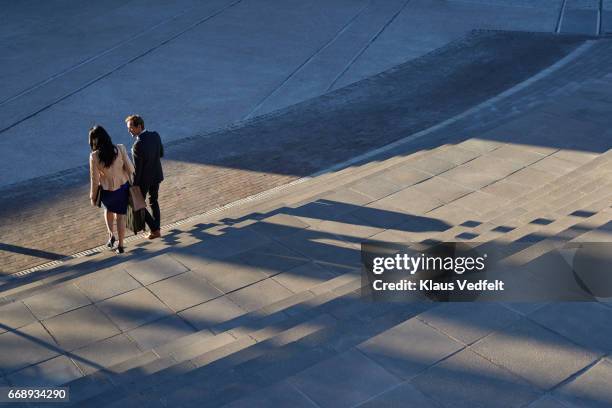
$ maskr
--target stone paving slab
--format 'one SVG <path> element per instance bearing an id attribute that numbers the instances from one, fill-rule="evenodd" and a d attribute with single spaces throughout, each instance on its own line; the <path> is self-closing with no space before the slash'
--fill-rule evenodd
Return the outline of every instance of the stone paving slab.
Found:
<path id="1" fill-rule="evenodd" d="M 377 396 L 376 396 L 362 404 L 358 405 L 360 408 L 395 407 L 407 406 L 440 408 L 444 406 L 434 400 L 426 396 L 410 383 L 404 382 L 398 386 Z"/>
<path id="2" fill-rule="evenodd" d="M 612 329 L 609 324 L 612 318 L 612 309 L 597 303 L 590 303 L 582 302 L 580 303 L 555 303 L 547 305 L 530 314 L 529 318 L 575 342 L 591 350 L 597 350 L 604 354 L 608 354 L 612 352 Z M 589 321 L 588 327 L 583 323 Z"/>
<path id="3" fill-rule="evenodd" d="M 431 309 L 419 315 L 418 318 L 446 334 L 452 338 L 456 339 L 465 344 L 470 344 L 514 322 L 519 318 L 518 314 L 500 305 L 493 303 L 458 303 L 446 303 Z"/>
<path id="4" fill-rule="evenodd" d="M 551 173 L 551 174 L 560 175 L 567 173 L 579 166 L 575 163 L 555 157 L 548 157 L 539 161 L 532 166 L 535 170 L 539 170 Z"/>
<path id="5" fill-rule="evenodd" d="M 231 299 L 230 300 L 246 311 L 249 312 L 260 309 L 268 304 L 285 298 L 291 295 L 292 292 L 273 280 L 267 279 L 251 285 L 233 292 L 227 296 Z"/>
<path id="6" fill-rule="evenodd" d="M 362 193 L 345 188 L 337 189 L 331 193 L 327 193 L 320 197 L 322 200 L 341 203 L 352 206 L 361 206 L 369 203 L 372 201 L 370 197 Z"/>
<path id="7" fill-rule="evenodd" d="M 580 121 L 592 123 L 606 124 L 610 121 L 606 116 L 606 112 L 608 112 L 611 106 L 610 102 L 601 101 L 582 97 L 579 95 L 575 95 L 572 98 L 566 97 L 559 98 L 554 102 L 542 107 L 542 111 L 563 117 L 570 117 Z"/>
<path id="8" fill-rule="evenodd" d="M 583 33 L 593 35 L 597 34 L 597 23 L 598 15 L 595 1 L 589 2 L 570 0 L 566 8 L 560 29 L 565 33 Z M 590 7 L 584 7 L 587 3 Z"/>
<path id="9" fill-rule="evenodd" d="M 366 49 L 360 58 L 350 69 L 338 85 L 350 83 L 373 68 L 379 69 L 395 65 L 407 58 L 421 55 L 453 38 L 458 33 L 471 26 L 487 28 L 550 32 L 554 31 L 555 25 L 558 18 L 558 2 L 536 1 L 519 2 L 485 1 L 472 2 L 458 1 L 451 1 L 438 4 L 423 0 L 407 2 L 406 7 L 370 47 Z M 402 50 L 403 58 L 389 51 L 398 48 Z"/>
<path id="10" fill-rule="evenodd" d="M 298 253 L 299 253 L 322 266 L 333 271 L 340 271 L 345 272 L 360 268 L 361 263 L 359 249 L 356 244 L 346 242 L 332 236 L 321 235 L 315 231 L 306 230 L 283 240 L 284 245 Z"/>
<path id="11" fill-rule="evenodd" d="M 74 285 L 65 285 L 28 298 L 24 302 L 36 317 L 40 320 L 46 319 L 87 305 L 91 303 L 89 299 Z"/>
<path id="12" fill-rule="evenodd" d="M 31 387 L 60 386 L 78 378 L 82 377 L 82 374 L 72 360 L 65 356 L 59 356 L 43 362 L 26 368 L 8 376 L 9 380 L 13 386 Z"/>
<path id="13" fill-rule="evenodd" d="M 413 173 L 413 178 L 421 182 L 425 177 L 423 173 L 430 175 L 428 176 L 437 175 L 446 172 L 456 167 L 456 164 L 451 161 L 440 158 L 432 157 L 431 158 L 427 157 L 419 160 L 409 165 L 412 168 L 418 171 L 418 172 Z"/>
<path id="14" fill-rule="evenodd" d="M 314 263 L 308 263 L 289 270 L 273 277 L 274 280 L 294 293 L 298 293 L 306 291 L 315 286 L 332 278 L 336 275 Z"/>
<path id="15" fill-rule="evenodd" d="M 311 225 L 300 218 L 285 214 L 276 214 L 263 219 L 251 227 L 257 232 L 271 238 L 275 237 L 279 238 L 294 233 Z"/>
<path id="16" fill-rule="evenodd" d="M 507 182 L 516 183 L 520 185 L 532 187 L 540 186 L 548 183 L 552 181 L 557 177 L 547 172 L 540 170 L 535 169 L 531 166 L 518 170 L 518 171 L 506 177 L 503 181 Z"/>
<path id="17" fill-rule="evenodd" d="M 434 177 L 421 183 L 416 184 L 414 188 L 417 192 L 421 192 L 422 194 L 430 196 L 446 204 L 451 202 L 474 191 L 473 189 L 464 186 L 460 184 L 449 181 L 441 177 Z"/>
<path id="18" fill-rule="evenodd" d="M 488 156 L 498 158 L 515 162 L 523 166 L 527 166 L 532 164 L 544 158 L 546 155 L 544 154 L 527 150 L 515 145 L 507 144 L 503 146 L 488 153 Z"/>
<path id="19" fill-rule="evenodd" d="M 52 318 L 44 321 L 44 325 L 54 337 L 62 348 L 66 350 L 72 350 L 103 339 L 110 337 L 119 333 L 119 329 L 109 320 L 107 316 L 94 306 L 90 305 Z"/>
<path id="20" fill-rule="evenodd" d="M 473 141 L 472 144 L 465 142 L 460 142 L 462 143 L 444 145 L 432 152 L 431 157 L 437 160 L 447 161 L 456 165 L 460 165 L 472 161 L 484 153 L 486 153 L 488 150 L 481 151 L 483 147 L 475 148 L 476 145 Z"/>
<path id="21" fill-rule="evenodd" d="M 176 261 L 171 257 L 167 255 L 159 255 L 159 256 L 124 265 L 124 268 L 128 273 L 142 284 L 147 285 L 172 276 L 186 272 L 188 269 L 183 265 Z"/>
<path id="22" fill-rule="evenodd" d="M 247 408 L 256 406 L 259 407 L 266 407 L 270 408 L 282 406 L 289 406 L 299 408 L 314 408 L 318 406 L 298 391 L 288 382 L 281 382 L 279 383 L 260 391 L 247 397 L 223 406 L 229 408 Z"/>
<path id="23" fill-rule="evenodd" d="M 299 205 L 287 211 L 291 215 L 299 219 L 310 226 L 315 225 L 324 221 L 342 220 L 348 214 L 364 206 L 360 205 L 353 205 L 349 203 L 345 203 L 340 201 L 323 199 L 318 199 L 314 201 L 310 200 L 305 203 Z M 369 200 L 366 195 L 362 198 Z"/>
<path id="24" fill-rule="evenodd" d="M 574 344 L 560 336 L 524 319 L 512 325 L 496 332 L 474 344 L 472 350 L 507 368 L 541 389 L 548 390 L 565 380 L 597 359 L 600 354 L 595 351 Z"/>
<path id="25" fill-rule="evenodd" d="M 533 188 L 518 183 L 503 181 L 507 179 L 505 179 L 489 185 L 482 189 L 483 192 L 499 196 L 507 200 L 511 199 L 523 194 L 530 192 Z"/>
<path id="26" fill-rule="evenodd" d="M 105 269 L 101 271 L 86 275 L 86 276 L 77 280 L 76 283 L 77 287 L 87 295 L 92 301 L 97 302 L 141 287 L 139 282 L 121 268 L 114 269 Z"/>
<path id="27" fill-rule="evenodd" d="M 147 288 L 168 307 L 177 312 L 208 301 L 223 295 L 223 292 L 206 281 L 193 272 L 187 272 L 150 285 Z"/>
<path id="28" fill-rule="evenodd" d="M 17 301 L 0 307 L 0 334 L 1 334 L 11 329 L 18 329 L 37 320 L 24 303 L 20 301 Z"/>
<path id="29" fill-rule="evenodd" d="M 398 377 L 406 380 L 411 378 L 428 367 L 463 348 L 461 344 L 455 341 L 419 320 L 413 318 L 360 344 L 357 348 L 388 371 Z"/>
<path id="30" fill-rule="evenodd" d="M 483 215 L 498 208 L 507 201 L 497 196 L 480 191 L 476 191 L 458 199 L 453 203 L 458 206 L 463 207 L 470 211 L 475 212 L 482 216 Z"/>
<path id="31" fill-rule="evenodd" d="M 384 198 L 373 203 L 369 204 L 367 208 L 374 208 L 379 210 L 400 211 L 401 213 L 418 214 L 423 214 L 444 204 L 442 200 L 436 198 L 425 194 L 418 190 L 416 185 L 415 185 Z"/>
<path id="32" fill-rule="evenodd" d="M 0 356 L 0 370 L 6 375 L 32 364 L 47 360 L 59 354 L 56 343 L 39 322 L 34 322 L 14 332 L 7 332 L 0 335 L 0 349 L 2 349 Z"/>
<path id="33" fill-rule="evenodd" d="M 403 224 L 409 219 L 416 218 L 385 203 L 381 200 L 374 203 L 356 210 L 351 213 L 351 216 L 358 219 L 359 223 L 363 225 L 379 228 L 388 229 L 399 224 Z"/>
<path id="34" fill-rule="evenodd" d="M 200 269 L 195 271 L 196 275 L 206 280 L 223 293 L 229 293 L 263 280 L 270 276 L 266 271 L 254 266 L 241 264 L 239 261 L 233 262 L 233 258 L 223 262 L 213 262 Z"/>
<path id="35" fill-rule="evenodd" d="M 139 326 L 166 316 L 173 312 L 166 306 L 146 288 L 141 288 L 114 297 L 97 304 L 97 307 L 123 331 L 126 331 Z"/>
<path id="36" fill-rule="evenodd" d="M 135 341 L 140 349 L 145 350 L 152 349 L 157 346 L 170 342 L 175 339 L 186 336 L 195 332 L 194 328 L 189 325 L 183 320 L 175 315 L 170 316 L 138 327 L 127 332 L 128 336 Z"/>
<path id="37" fill-rule="evenodd" d="M 563 408 L 566 406 L 553 397 L 549 395 L 546 395 L 541 398 L 528 405 L 528 408 Z"/>
<path id="38" fill-rule="evenodd" d="M 612 361 L 605 359 L 600 361 L 579 376 L 555 391 L 554 395 L 565 405 L 572 407 L 606 407 L 612 405 L 612 394 L 609 385 L 612 380 Z"/>
<path id="39" fill-rule="evenodd" d="M 80 368 L 84 372 L 88 374 L 120 362 L 139 352 L 140 351 L 134 342 L 125 335 L 121 334 L 74 351 L 76 363 Z"/>
<path id="40" fill-rule="evenodd" d="M 263 245 L 248 251 L 242 253 L 232 260 L 237 264 L 249 265 L 262 270 L 265 274 L 272 275 L 301 265 L 309 261 L 304 256 L 288 248 L 280 242 L 273 241 L 269 244 Z"/>
<path id="41" fill-rule="evenodd" d="M 481 156 L 473 160 L 443 173 L 441 176 L 446 179 L 475 190 L 502 179 L 524 167 L 522 164 L 514 161 L 488 156 Z"/>
<path id="42" fill-rule="evenodd" d="M 369 224 L 374 224 L 378 221 L 376 219 L 364 220 L 349 214 L 344 216 L 343 216 L 341 220 L 333 221 L 324 221 L 316 224 L 308 229 L 311 231 L 316 231 L 335 235 L 339 237 L 345 237 L 353 239 L 359 239 L 363 240 L 371 236 L 383 231 L 383 229 Z"/>
<path id="43" fill-rule="evenodd" d="M 518 407 L 526 405 L 537 398 L 541 394 L 538 390 L 503 368 L 496 365 L 467 349 L 465 349 L 429 369 L 411 381 L 414 386 L 426 395 L 447 407 L 462 407 L 487 406 L 494 400 L 497 407 Z"/>
<path id="44" fill-rule="evenodd" d="M 453 203 L 436 208 L 425 215 L 446 224 L 447 225 L 439 225 L 436 230 L 443 231 L 453 225 L 460 225 L 467 221 L 475 220 L 479 218 L 479 214 L 477 212 L 468 210 Z"/>
<path id="45" fill-rule="evenodd" d="M 391 375 L 378 365 L 357 351 L 351 350 L 312 367 L 289 379 L 290 383 L 321 407 L 351 407 L 372 397 L 396 385 L 400 382 L 397 378 Z M 353 374 L 347 377 L 347 371 Z"/>
<path id="46" fill-rule="evenodd" d="M 575 148 L 581 150 L 580 146 L 586 146 L 587 142 L 596 140 L 602 131 L 597 124 L 566 117 L 562 117 L 543 111 L 543 106 L 538 109 L 528 112 L 506 121 L 501 125 L 482 133 L 482 139 L 504 140 L 511 134 L 513 142 L 525 145 L 536 145 L 529 150 L 544 154 L 552 153 L 557 149 Z M 576 141 L 574 135 L 579 133 L 584 137 Z"/>
<path id="47" fill-rule="evenodd" d="M 231 300 L 227 296 L 223 296 L 180 312 L 179 315 L 199 330 L 210 329 L 214 332 L 216 326 L 244 315 L 247 312 Z"/>
<path id="48" fill-rule="evenodd" d="M 382 174 L 380 175 L 372 176 L 348 186 L 352 190 L 357 191 L 367 196 L 372 200 L 377 200 L 394 193 L 398 191 L 402 188 L 398 182 L 393 182 L 391 179 L 389 174 Z"/>

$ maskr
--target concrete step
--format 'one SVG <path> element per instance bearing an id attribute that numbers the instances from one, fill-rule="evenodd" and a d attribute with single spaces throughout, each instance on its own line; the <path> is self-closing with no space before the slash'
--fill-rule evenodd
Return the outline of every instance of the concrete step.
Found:
<path id="1" fill-rule="evenodd" d="M 192 334 L 143 352 L 127 360 L 67 384 L 71 389 L 71 400 L 79 404 L 104 392 L 111 392 L 114 396 L 121 390 L 132 391 L 136 382 L 145 380 L 143 385 L 163 381 L 167 375 L 171 376 L 186 369 L 193 369 L 193 359 L 206 354 L 210 357 L 213 353 L 221 358 L 226 353 L 231 353 L 261 341 L 272 334 L 271 327 L 288 329 L 292 326 L 317 316 L 321 309 L 333 314 L 342 308 L 346 302 L 347 296 L 360 288 L 361 282 L 360 275 L 353 273 L 347 273 L 321 283 L 306 291 L 298 293 L 256 311 L 222 324 L 214 329 L 219 333 L 211 337 L 203 337 L 201 332 Z"/>
<path id="2" fill-rule="evenodd" d="M 596 212 L 606 207 L 606 198 L 609 198 L 612 185 L 612 176 L 597 173 L 610 164 L 609 156 L 611 151 L 594 159 L 573 171 L 550 182 L 540 188 L 535 193 L 529 192 L 481 216 L 478 221 L 478 225 L 471 227 L 469 223 L 465 225 L 457 225 L 437 235 L 436 239 L 442 239 L 451 240 L 461 234 L 479 234 L 478 241 L 487 239 L 482 235 L 498 227 L 516 229 L 540 218 L 553 218 L 553 220 L 570 216 L 573 212 L 582 210 L 592 212 Z"/>
<path id="3" fill-rule="evenodd" d="M 219 407 L 261 389 L 285 380 L 315 365 L 328 360 L 342 353 L 376 335 L 390 329 L 425 310 L 425 308 L 412 308 L 397 304 L 385 308 L 383 313 L 367 315 L 340 320 L 336 325 L 328 327 L 307 336 L 290 345 L 269 350 L 266 354 L 233 367 L 231 371 L 223 371 L 215 367 L 205 367 L 188 378 L 190 382 L 169 395 L 163 401 L 170 406 L 193 407 L 200 406 Z M 207 384 L 204 391 L 198 388 L 204 378 L 213 376 L 217 377 L 213 384 Z M 236 390 L 234 385 L 242 379 L 249 379 L 250 388 Z M 204 399 L 205 392 L 209 397 Z"/>
<path id="4" fill-rule="evenodd" d="M 544 185 L 533 193 L 527 193 L 509 201 L 507 205 L 498 210 L 485 214 L 485 218 L 491 217 L 503 210 L 517 206 L 524 207 L 529 204 L 536 203 L 545 203 L 551 200 L 569 197 L 573 191 L 580 191 L 588 186 L 584 181 L 591 182 L 595 179 L 600 179 L 602 175 L 597 172 L 608 167 L 612 156 L 612 149 L 611 149 L 562 176 Z M 583 182 L 578 183 L 579 180 Z"/>
<path id="5" fill-rule="evenodd" d="M 103 394 L 94 395 L 82 402 L 89 406 L 106 406 L 112 402 L 117 407 L 132 401 L 147 403 L 161 398 L 167 406 L 195 406 L 203 403 L 202 397 L 206 394 L 206 406 L 219 406 L 244 395 L 245 390 L 236 390 L 232 387 L 239 382 L 250 385 L 246 391 L 251 392 L 270 385 L 335 355 L 359 343 L 375 332 L 376 322 L 363 323 L 373 316 L 386 315 L 377 322 L 384 325 L 392 321 L 396 325 L 414 313 L 406 311 L 415 305 L 370 305 L 357 302 L 346 302 L 345 299 L 358 296 L 355 290 L 361 283 L 355 280 L 344 285 L 347 294 L 331 299 L 328 290 L 318 296 L 318 300 L 310 299 L 309 303 L 322 303 L 281 323 L 249 332 L 248 337 L 240 337 L 217 349 L 206 351 L 196 357 L 191 353 L 184 354 L 191 364 L 178 363 L 173 359 L 174 365 L 162 366 L 155 374 L 146 368 L 134 379 L 131 372 L 124 373 L 124 378 L 130 378 L 128 382 L 115 383 L 115 388 L 107 388 Z M 610 221 L 610 211 L 594 215 L 588 222 L 588 228 L 594 228 Z M 290 360 L 295 357 L 300 361 L 291 369 L 279 369 L 279 359 Z M 562 235 L 568 239 L 573 239 L 581 235 L 583 228 L 571 236 Z M 319 330 L 308 331 L 319 323 L 325 326 Z M 397 314 L 402 309 L 406 314 L 400 319 Z M 294 333 L 306 333 L 304 337 L 294 337 Z M 161 390 L 174 390 L 169 396 Z M 305 305 L 298 303 L 294 307 L 301 309 Z M 294 340 L 288 343 L 282 338 Z M 426 308 L 431 305 L 419 305 Z"/>
<path id="6" fill-rule="evenodd" d="M 209 363 L 164 382 L 140 390 L 140 396 L 132 393 L 123 400 L 115 401 L 113 406 L 122 406 L 133 397 L 146 404 L 161 400 L 165 406 L 220 406 L 244 395 L 246 391 L 250 392 L 274 383 L 345 351 L 372 336 L 386 330 L 427 309 L 431 304 L 423 303 L 414 305 L 398 304 L 375 304 L 365 309 L 356 305 L 348 305 L 343 312 L 323 313 L 311 320 L 304 326 L 297 326 L 253 346 L 239 351 L 229 358 Z M 329 323 L 318 330 L 308 330 L 311 323 Z M 249 385 L 244 389 L 235 389 L 238 382 Z M 100 401 L 100 407 L 105 406 L 108 401 Z M 203 355 L 203 361 L 208 362 L 207 358 Z M 162 390 L 173 390 L 166 393 Z"/>
<path id="7" fill-rule="evenodd" d="M 203 366 L 191 372 L 182 374 L 179 378 L 173 378 L 170 382 L 142 390 L 140 395 L 132 395 L 131 398 L 142 403 L 154 403 L 160 399 L 165 406 L 189 408 L 196 407 L 218 407 L 256 392 L 261 389 L 284 381 L 316 364 L 327 360 L 356 346 L 367 339 L 393 327 L 427 309 L 432 304 L 387 304 L 377 308 L 372 306 L 338 319 L 336 323 L 306 336 L 289 345 L 279 341 L 280 348 L 271 347 L 263 354 L 250 354 L 248 350 L 243 350 L 241 356 L 234 356 L 229 360 Z M 174 390 L 170 393 L 163 393 L 164 389 Z M 272 337 L 270 345 L 277 345 Z"/>
<path id="8" fill-rule="evenodd" d="M 477 242 L 486 242 L 493 239 L 502 239 L 507 242 L 519 239 L 526 235 L 539 232 L 543 234 L 554 234 L 559 231 L 590 218 L 610 205 L 612 201 L 612 181 L 601 180 L 600 188 L 573 201 L 563 201 L 555 207 L 551 208 L 545 204 L 534 206 L 528 210 L 521 208 L 515 208 L 486 222 L 481 223 L 475 227 L 471 227 L 467 224 L 456 226 L 435 235 L 433 239 L 450 241 L 459 239 Z M 560 229 L 555 231 L 555 227 Z"/>

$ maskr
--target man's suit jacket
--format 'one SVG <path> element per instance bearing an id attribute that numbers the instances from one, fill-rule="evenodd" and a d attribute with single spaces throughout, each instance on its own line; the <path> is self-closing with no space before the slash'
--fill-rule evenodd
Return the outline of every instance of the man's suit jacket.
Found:
<path id="1" fill-rule="evenodd" d="M 136 137 L 136 140 L 132 148 L 132 153 L 135 169 L 134 184 L 143 187 L 148 187 L 160 183 L 163 179 L 163 173 L 160 159 L 163 157 L 164 151 L 160 136 L 157 132 L 145 131 Z"/>

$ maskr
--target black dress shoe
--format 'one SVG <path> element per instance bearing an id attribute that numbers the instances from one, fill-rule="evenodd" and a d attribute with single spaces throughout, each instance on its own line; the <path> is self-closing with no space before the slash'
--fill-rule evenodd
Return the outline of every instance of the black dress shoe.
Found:
<path id="1" fill-rule="evenodd" d="M 118 246 L 115 251 L 118 254 L 123 254 L 124 252 L 124 247 L 120 246 Z"/>
<path id="2" fill-rule="evenodd" d="M 108 240 L 107 244 L 106 244 L 109 249 L 112 249 L 116 240 L 114 236 L 114 235 Z"/>

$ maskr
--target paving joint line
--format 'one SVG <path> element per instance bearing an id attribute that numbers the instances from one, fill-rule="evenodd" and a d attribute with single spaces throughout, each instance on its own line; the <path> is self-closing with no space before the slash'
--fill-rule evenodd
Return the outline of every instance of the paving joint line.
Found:
<path id="1" fill-rule="evenodd" d="M 349 62 L 345 68 L 341 71 L 327 88 L 325 92 L 329 92 L 339 80 L 350 68 L 363 54 L 379 37 L 386 29 L 389 25 L 393 23 L 399 14 L 405 9 L 407 5 L 411 0 L 406 0 L 404 4 L 400 8 L 391 18 L 366 44 Z"/>
<path id="2" fill-rule="evenodd" d="M 603 0 L 599 0 L 598 4 L 597 17 L 596 35 L 599 36 L 603 35 L 602 34 L 603 16 Z"/>
<path id="3" fill-rule="evenodd" d="M 563 0 L 561 5 L 560 8 L 559 15 L 557 20 L 556 27 L 554 32 L 560 35 L 562 23 L 564 16 L 567 3 L 567 0 Z"/>
<path id="4" fill-rule="evenodd" d="M 188 12 L 185 9 L 184 11 L 176 15 L 147 28 L 128 38 L 120 41 L 99 53 L 93 56 L 86 58 L 79 62 L 41 81 L 12 96 L 0 101 L 0 107 L 15 100 L 51 82 L 56 79 L 61 77 L 91 62 L 103 57 L 121 46 L 137 39 L 149 32 L 165 24 L 177 19 Z"/>
<path id="5" fill-rule="evenodd" d="M 0 129 L 0 134 L 1 134 L 41 113 L 70 97 L 120 70 L 138 59 L 142 58 L 172 41 L 181 36 L 187 32 L 220 14 L 226 10 L 242 2 L 244 0 L 237 0 L 232 3 L 194 23 L 189 26 L 184 30 L 174 35 L 151 48 L 140 54 L 117 66 L 108 72 L 97 77 L 87 82 L 75 90 L 57 98 L 44 106 L 11 124 Z"/>
<path id="6" fill-rule="evenodd" d="M 286 84 L 304 67 L 314 59 L 319 54 L 333 44 L 353 23 L 371 4 L 371 0 L 367 4 L 358 11 L 331 39 L 318 49 L 304 61 L 294 70 L 270 93 L 263 98 L 242 120 L 244 121 L 253 117 L 254 115 L 265 103 L 270 98 L 275 94 Z"/>

